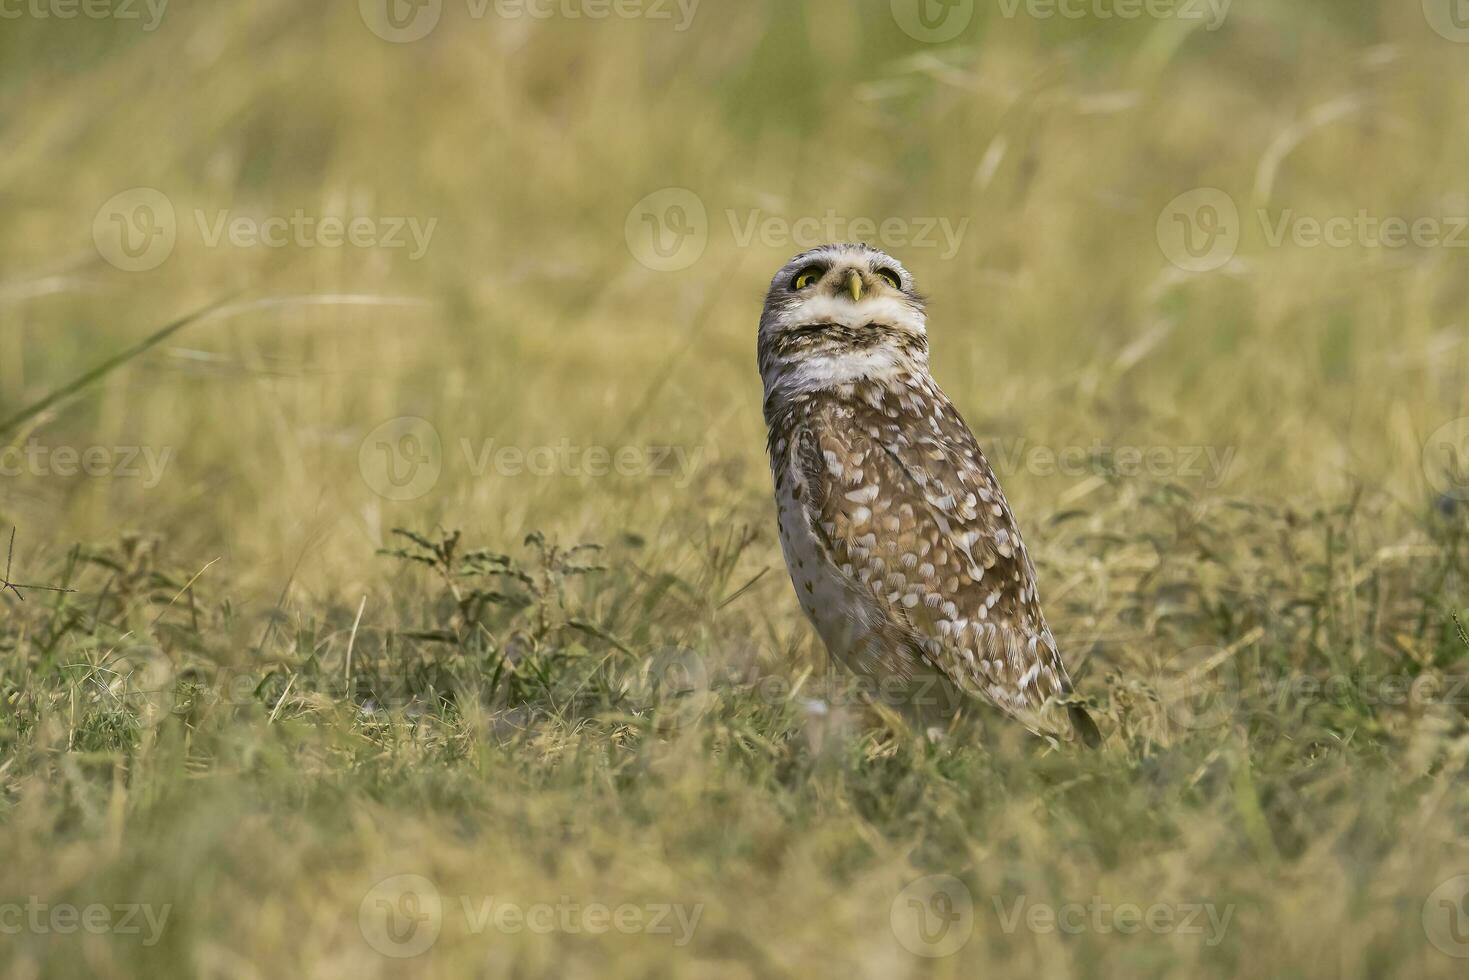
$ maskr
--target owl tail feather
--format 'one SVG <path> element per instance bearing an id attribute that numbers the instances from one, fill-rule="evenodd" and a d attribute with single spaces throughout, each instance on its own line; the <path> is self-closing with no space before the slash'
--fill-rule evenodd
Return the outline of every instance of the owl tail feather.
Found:
<path id="1" fill-rule="evenodd" d="M 1073 704 L 1068 706 L 1068 713 L 1076 736 L 1089 748 L 1098 748 L 1102 742 L 1102 736 L 1097 726 L 1085 708 L 1079 705 Z"/>

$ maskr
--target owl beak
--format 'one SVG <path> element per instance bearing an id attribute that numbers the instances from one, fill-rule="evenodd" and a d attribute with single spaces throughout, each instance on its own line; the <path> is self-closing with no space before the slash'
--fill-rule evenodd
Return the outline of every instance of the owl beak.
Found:
<path id="1" fill-rule="evenodd" d="M 857 270 L 853 269 L 848 272 L 847 286 L 854 302 L 860 301 L 863 291 L 863 284 L 860 274 Z"/>

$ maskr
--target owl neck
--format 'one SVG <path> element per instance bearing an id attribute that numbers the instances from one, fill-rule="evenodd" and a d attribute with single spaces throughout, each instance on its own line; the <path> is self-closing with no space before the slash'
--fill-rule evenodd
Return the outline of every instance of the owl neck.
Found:
<path id="1" fill-rule="evenodd" d="M 834 393 L 867 383 L 883 386 L 897 385 L 912 379 L 926 379 L 929 375 L 927 351 L 884 344 L 860 349 L 813 352 L 797 358 L 779 359 L 761 365 L 767 418 L 794 401 L 827 392 Z"/>

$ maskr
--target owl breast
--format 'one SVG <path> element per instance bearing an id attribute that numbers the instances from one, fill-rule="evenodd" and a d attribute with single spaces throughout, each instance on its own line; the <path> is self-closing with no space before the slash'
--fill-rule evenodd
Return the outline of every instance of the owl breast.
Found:
<path id="1" fill-rule="evenodd" d="M 801 606 L 834 658 L 848 667 L 859 669 L 853 661 L 854 636 L 860 635 L 863 625 L 871 621 L 875 611 L 864 597 L 851 588 L 830 563 L 810 526 L 801 503 L 796 497 L 794 473 L 786 472 L 777 475 L 776 494 L 779 534 L 786 565 Z"/>

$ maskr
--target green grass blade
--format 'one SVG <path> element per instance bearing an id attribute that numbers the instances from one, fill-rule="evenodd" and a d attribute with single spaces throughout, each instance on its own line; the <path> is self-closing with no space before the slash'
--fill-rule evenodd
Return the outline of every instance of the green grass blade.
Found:
<path id="1" fill-rule="evenodd" d="M 90 386 L 119 367 L 156 346 L 183 328 L 208 316 L 234 297 L 217 300 L 162 327 L 137 344 L 120 352 L 0 423 L 0 436 L 4 436 L 58 403 Z"/>

